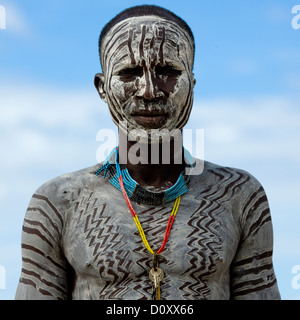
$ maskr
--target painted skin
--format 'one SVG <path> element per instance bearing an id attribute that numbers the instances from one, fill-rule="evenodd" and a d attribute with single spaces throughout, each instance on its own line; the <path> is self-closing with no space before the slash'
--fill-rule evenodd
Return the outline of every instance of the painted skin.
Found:
<path id="1" fill-rule="evenodd" d="M 107 178 L 94 175 L 99 165 L 56 178 L 41 186 L 32 197 L 24 221 L 22 239 L 22 270 L 15 299 L 150 299 L 152 287 L 148 276 L 152 260 L 142 242 L 119 190 L 112 185 Z M 166 275 L 162 284 L 162 299 L 258 299 L 280 299 L 272 261 L 273 232 L 268 203 L 264 190 L 258 181 L 245 171 L 205 162 L 203 174 L 191 176 L 187 193 L 183 195 L 174 225 L 160 263 Z M 150 17 L 128 19 L 113 27 L 107 36 L 101 51 L 104 74 L 96 76 L 95 82 L 103 99 L 107 101 L 114 121 L 127 120 L 131 125 L 150 129 L 162 126 L 166 128 L 182 128 L 188 118 L 192 102 L 192 88 L 194 84 L 192 72 L 192 51 L 187 34 L 172 22 Z M 156 192 L 152 192 L 150 197 L 140 196 L 133 204 L 153 249 L 160 247 L 173 203 L 162 205 L 149 201 L 161 196 Z"/>
<path id="2" fill-rule="evenodd" d="M 103 74 L 97 74 L 95 83 L 101 97 L 108 105 L 114 121 L 118 126 L 121 121 L 127 121 L 127 130 L 140 129 L 146 130 L 150 138 L 151 129 L 180 129 L 187 123 L 193 102 L 193 90 L 195 83 L 194 76 L 192 72 L 193 62 L 193 49 L 189 35 L 175 23 L 156 17 L 149 16 L 129 18 L 114 26 L 105 37 L 101 50 L 101 56 L 103 68 Z"/>

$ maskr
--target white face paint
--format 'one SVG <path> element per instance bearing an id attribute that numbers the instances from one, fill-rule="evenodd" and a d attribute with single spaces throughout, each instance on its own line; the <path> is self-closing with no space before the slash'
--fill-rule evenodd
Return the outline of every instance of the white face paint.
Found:
<path id="1" fill-rule="evenodd" d="M 102 42 L 101 57 L 104 75 L 103 88 L 105 95 L 105 100 L 108 104 L 114 122 L 118 125 L 122 121 L 127 121 L 128 130 L 137 129 L 146 130 L 150 139 L 152 129 L 166 129 L 170 131 L 176 128 L 180 129 L 186 124 L 192 107 L 193 97 L 194 78 L 192 73 L 194 48 L 192 40 L 186 31 L 174 22 L 154 16 L 143 16 L 125 19 L 113 27 L 107 34 Z"/>

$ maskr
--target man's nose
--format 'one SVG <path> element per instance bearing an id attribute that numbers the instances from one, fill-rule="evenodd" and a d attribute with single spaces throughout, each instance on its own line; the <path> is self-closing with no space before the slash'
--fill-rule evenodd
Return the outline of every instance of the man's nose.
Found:
<path id="1" fill-rule="evenodd" d="M 143 98 L 147 100 L 152 100 L 156 98 L 164 96 L 162 92 L 158 90 L 156 81 L 155 76 L 152 72 L 148 70 L 144 72 L 142 77 L 140 78 L 140 82 L 138 88 L 137 96 Z"/>

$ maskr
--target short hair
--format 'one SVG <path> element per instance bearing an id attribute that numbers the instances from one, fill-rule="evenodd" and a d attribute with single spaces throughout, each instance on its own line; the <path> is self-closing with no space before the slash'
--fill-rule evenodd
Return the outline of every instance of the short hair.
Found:
<path id="1" fill-rule="evenodd" d="M 130 7 L 121 12 L 108 22 L 103 28 L 100 34 L 98 45 L 99 47 L 100 62 L 102 66 L 101 55 L 101 48 L 103 40 L 110 29 L 115 25 L 125 19 L 132 17 L 153 15 L 167 19 L 177 23 L 181 27 L 188 33 L 192 41 L 193 49 L 193 56 L 195 53 L 195 43 L 193 33 L 187 23 L 181 18 L 172 12 L 166 9 L 159 6 L 153 5 L 140 5 L 136 6 Z"/>

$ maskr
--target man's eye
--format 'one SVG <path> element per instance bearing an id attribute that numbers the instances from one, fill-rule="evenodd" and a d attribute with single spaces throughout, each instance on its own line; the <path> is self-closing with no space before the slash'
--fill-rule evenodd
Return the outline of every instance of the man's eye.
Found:
<path id="1" fill-rule="evenodd" d="M 127 68 L 122 70 L 118 72 L 118 76 L 128 78 L 141 77 L 143 75 L 143 71 L 142 67 L 136 67 L 132 68 Z"/>
<path id="2" fill-rule="evenodd" d="M 175 76 L 173 77 L 181 75 L 181 71 L 170 66 L 157 66 L 155 70 L 157 76 L 163 75 L 161 76 L 172 76 L 170 77 Z"/>

